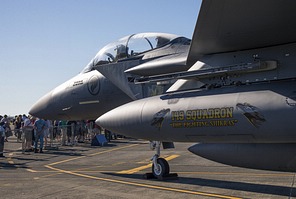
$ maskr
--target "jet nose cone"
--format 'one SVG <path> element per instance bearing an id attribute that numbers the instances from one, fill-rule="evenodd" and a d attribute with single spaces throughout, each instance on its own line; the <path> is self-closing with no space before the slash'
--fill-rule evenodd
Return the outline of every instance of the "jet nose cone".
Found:
<path id="1" fill-rule="evenodd" d="M 130 125 L 135 122 L 136 119 L 137 121 L 137 117 L 135 117 L 135 113 L 132 112 L 134 111 L 128 110 L 130 111 L 125 110 L 125 107 L 119 107 L 108 112 L 101 116 L 96 120 L 96 124 L 104 128 L 112 131 L 115 132 L 125 133 Z M 140 117 L 139 115 L 138 118 Z"/>
<path id="2" fill-rule="evenodd" d="M 163 109 L 163 107 L 159 102 L 157 105 L 158 98 L 156 97 L 154 98 L 144 99 L 135 101 L 121 106 L 106 113 L 100 117 L 96 120 L 96 124 L 114 133 L 115 133 L 135 138 L 151 140 L 159 140 L 161 136 L 161 132 L 159 130 L 162 124 L 165 117 L 168 113 L 169 109 Z"/>
<path id="3" fill-rule="evenodd" d="M 35 117 L 51 119 L 48 117 L 51 112 L 52 112 L 50 105 L 51 107 L 52 99 L 52 92 L 49 92 L 37 101 L 32 107 L 29 112 L 29 114 L 35 116 Z"/>
<path id="4" fill-rule="evenodd" d="M 130 136 L 134 137 L 136 133 L 139 129 L 141 126 L 141 111 L 143 104 L 139 103 L 130 103 L 132 104 L 127 104 L 114 109 L 108 112 L 101 116 L 96 120 L 96 124 L 115 133 L 118 133 L 123 135 Z"/>

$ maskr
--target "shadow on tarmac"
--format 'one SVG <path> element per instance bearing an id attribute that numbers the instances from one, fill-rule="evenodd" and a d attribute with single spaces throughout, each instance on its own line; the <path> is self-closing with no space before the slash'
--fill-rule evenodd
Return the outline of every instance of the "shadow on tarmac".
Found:
<path id="1" fill-rule="evenodd" d="M 12 164 L 4 162 L 0 162 L 0 169 L 6 169 L 8 170 L 22 168 L 27 169 L 28 167 L 27 168 L 26 163 L 18 164 Z"/>
<path id="2" fill-rule="evenodd" d="M 289 187 L 272 185 L 260 184 L 253 183 L 239 182 L 221 180 L 205 179 L 201 178 L 179 177 L 177 178 L 179 179 L 170 180 L 172 179 L 166 180 L 163 181 L 169 181 L 170 183 L 174 183 L 196 185 L 200 186 L 217 188 L 233 190 L 251 192 L 257 193 L 274 195 L 292 197 L 296 197 L 296 189 L 294 188 Z M 143 179 L 144 174 L 125 174 L 109 173 L 105 173 L 103 174 L 109 175 L 127 178 L 134 179 Z M 151 181 L 157 181 L 157 179 L 151 179 L 153 180 L 148 180 Z"/>

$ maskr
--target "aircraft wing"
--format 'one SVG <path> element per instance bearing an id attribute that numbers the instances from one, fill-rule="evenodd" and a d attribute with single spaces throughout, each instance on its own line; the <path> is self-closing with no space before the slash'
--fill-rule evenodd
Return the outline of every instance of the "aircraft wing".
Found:
<path id="1" fill-rule="evenodd" d="M 196 25 L 187 61 L 187 65 L 192 65 L 202 57 L 205 55 L 251 49 L 272 46 L 294 42 L 296 42 L 296 14 L 295 10 L 296 6 L 296 1 L 290 0 L 207 0 L 203 0 Z"/>

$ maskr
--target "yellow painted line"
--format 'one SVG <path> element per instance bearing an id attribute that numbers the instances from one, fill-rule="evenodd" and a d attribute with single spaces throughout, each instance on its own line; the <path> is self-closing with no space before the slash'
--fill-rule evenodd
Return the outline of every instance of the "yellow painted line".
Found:
<path id="1" fill-rule="evenodd" d="M 132 174 L 148 168 L 151 168 L 152 163 L 149 163 L 149 164 L 135 168 L 133 169 L 120 171 L 116 173 L 120 174 Z M 172 155 L 165 158 L 168 162 L 169 161 L 178 157 L 180 156 L 178 155 Z"/>
<path id="2" fill-rule="evenodd" d="M 136 162 L 138 164 L 146 164 L 147 162 L 151 162 L 151 157 L 150 159 L 148 158 L 142 161 Z"/>
<path id="3" fill-rule="evenodd" d="M 118 162 L 113 164 L 112 165 L 112 166 L 116 166 L 121 165 L 127 163 L 125 162 Z"/>
<path id="4" fill-rule="evenodd" d="M 80 172 L 90 172 L 88 171 L 79 170 L 80 173 L 72 171 L 65 170 L 53 167 L 53 165 L 55 165 L 79 159 L 86 157 L 92 156 L 105 153 L 122 149 L 135 146 L 140 144 L 133 144 L 126 146 L 117 148 L 96 153 L 84 156 L 77 157 L 57 162 L 52 163 L 47 165 L 45 165 L 45 167 L 57 172 L 62 173 L 68 174 L 95 180 L 99 180 L 107 182 L 116 183 L 127 185 L 131 185 L 141 187 L 154 189 L 158 190 L 171 191 L 181 193 L 203 196 L 213 197 L 225 199 L 241 199 L 241 198 L 224 195 L 219 194 L 202 192 L 186 190 L 176 188 L 172 188 L 160 186 L 145 184 L 138 183 L 134 182 L 129 182 L 125 181 L 99 177 L 83 174 Z M 166 158 L 168 160 L 174 159 L 174 158 L 178 157 L 178 155 L 174 155 Z M 35 179 L 39 179 L 38 176 L 37 178 L 33 178 Z M 151 164 L 149 164 L 150 168 Z M 95 171 L 93 172 L 97 172 L 99 171 Z"/>
<path id="5" fill-rule="evenodd" d="M 114 170 L 74 170 L 71 172 L 78 173 L 114 173 Z M 54 171 L 50 171 L 55 173 L 59 173 L 61 172 Z"/>
<path id="6" fill-rule="evenodd" d="M 13 165 L 14 163 L 14 162 L 11 157 L 8 157 L 7 160 L 9 164 Z M 9 153 L 9 155 L 10 155 L 10 154 Z"/>
<path id="7" fill-rule="evenodd" d="M 133 144 L 125 146 L 112 149 L 103 151 L 88 155 L 81 156 L 68 159 L 61 161 L 55 162 L 47 165 L 52 166 L 57 165 L 63 163 L 68 162 L 79 159 L 83 158 L 97 155 L 110 152 L 120 150 L 126 148 L 133 147 L 137 145 L 140 145 L 138 144 Z"/>
<path id="8" fill-rule="evenodd" d="M 58 173 L 56 171 L 48 170 L 44 171 L 46 170 L 37 170 L 29 169 L 25 169 L 29 172 L 34 173 Z"/>
<path id="9" fill-rule="evenodd" d="M 142 166 L 132 169 L 128 170 L 125 170 L 117 172 L 119 174 L 132 174 L 137 172 L 151 167 L 152 163 L 148 163 L 150 164 Z"/>
<path id="10" fill-rule="evenodd" d="M 169 161 L 176 158 L 180 156 L 181 155 L 171 155 L 167 157 L 165 157 L 166 160 Z"/>
<path id="11" fill-rule="evenodd" d="M 95 171 L 92 169 L 105 168 L 110 168 L 110 166 L 116 166 L 126 163 L 124 162 L 121 162 L 117 163 L 109 165 L 106 165 L 102 166 L 104 165 L 95 166 L 87 167 L 83 167 L 79 169 L 73 170 L 71 171 L 77 172 L 81 171 L 86 172 L 91 172 Z M 114 170 L 112 171 L 109 170 L 109 172 L 114 172 Z M 95 172 L 97 171 L 96 169 Z M 104 172 L 106 172 L 105 170 Z"/>
<path id="12" fill-rule="evenodd" d="M 33 173 L 38 172 L 32 169 L 25 169 L 28 171 Z"/>
<path id="13" fill-rule="evenodd" d="M 130 182 L 119 180 L 104 178 L 86 175 L 85 174 L 77 173 L 70 171 L 55 168 L 49 165 L 45 165 L 45 167 L 46 167 L 53 170 L 64 173 L 77 176 L 86 178 L 91 179 L 98 180 L 115 183 L 140 187 L 155 189 L 159 190 L 170 191 L 181 193 L 191 194 L 196 195 L 203 196 L 220 198 L 225 199 L 242 199 L 238 197 L 236 197 L 223 195 L 212 193 L 201 192 L 195 191 L 185 190 L 176 188 L 172 188 L 160 186 L 145 184 L 138 183 L 134 182 Z"/>
<path id="14" fill-rule="evenodd" d="M 74 172 L 78 172 L 93 173 L 112 173 L 115 171 L 113 170 L 88 170 L 82 169 L 79 169 L 71 171 Z M 39 171 L 31 169 L 25 169 L 28 171 L 32 173 L 53 173 L 51 174 L 47 174 L 50 175 L 60 174 L 62 173 L 57 171 L 51 170 L 37 170 Z"/>
<path id="15" fill-rule="evenodd" d="M 14 164 L 14 161 L 13 161 L 11 156 L 13 156 L 13 153 L 9 153 L 8 155 L 9 157 L 7 159 L 9 164 Z"/>
<path id="16" fill-rule="evenodd" d="M 50 174 L 42 176 L 39 176 L 39 178 L 43 178 L 50 177 L 58 175 L 61 175 L 63 173 L 54 171 L 55 173 L 54 174 Z"/>
<path id="17" fill-rule="evenodd" d="M 15 186 L 9 183 L 6 184 L 2 185 L 5 187 L 11 186 Z"/>
<path id="18" fill-rule="evenodd" d="M 93 171 L 98 172 L 97 170 L 91 170 L 93 169 L 100 168 L 109 167 L 109 165 L 105 165 L 107 166 L 95 166 L 83 168 L 77 169 L 72 171 L 75 172 L 95 172 Z M 102 172 L 107 172 L 105 171 L 99 171 Z M 108 171 L 111 172 L 115 172 L 113 171 Z"/>
<path id="19" fill-rule="evenodd" d="M 241 173 L 223 172 L 192 172 L 180 171 L 176 171 L 176 173 L 181 174 L 188 174 L 207 175 L 234 175 L 251 176 L 260 177 L 258 176 L 271 177 L 292 177 L 295 175 L 293 174 L 275 174 L 269 173 L 265 174 L 255 173 Z M 72 171 L 73 172 L 77 172 L 96 173 L 111 173 L 115 171 L 113 170 L 89 170 L 92 168 L 105 167 L 103 166 L 96 166 L 94 167 L 77 169 Z M 60 173 L 60 172 L 49 170 L 41 170 L 25 169 L 28 171 L 32 173 Z M 133 173 L 128 173 L 126 172 L 130 170 L 124 170 L 126 171 L 122 171 L 116 172 L 119 174 L 131 174 Z M 152 166 L 151 165 L 150 163 L 148 168 Z M 149 165 L 144 165 L 147 166 Z M 130 169 L 133 170 L 135 169 Z M 55 174 L 50 174 L 53 175 Z"/>
<path id="20" fill-rule="evenodd" d="M 73 170 L 73 172 L 78 173 L 114 173 L 114 170 Z"/>

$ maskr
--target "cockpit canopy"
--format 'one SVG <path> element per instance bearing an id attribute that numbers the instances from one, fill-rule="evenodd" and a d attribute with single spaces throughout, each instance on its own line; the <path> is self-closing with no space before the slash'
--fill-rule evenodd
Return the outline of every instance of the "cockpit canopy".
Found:
<path id="1" fill-rule="evenodd" d="M 164 46 L 170 42 L 174 39 L 180 37 L 174 34 L 158 33 L 140 33 L 124 37 L 115 42 L 109 44 L 102 48 L 86 67 L 83 69 L 82 73 L 88 72 L 92 70 L 93 66 L 111 63 L 116 62 L 121 59 L 133 57 L 150 50 Z"/>

